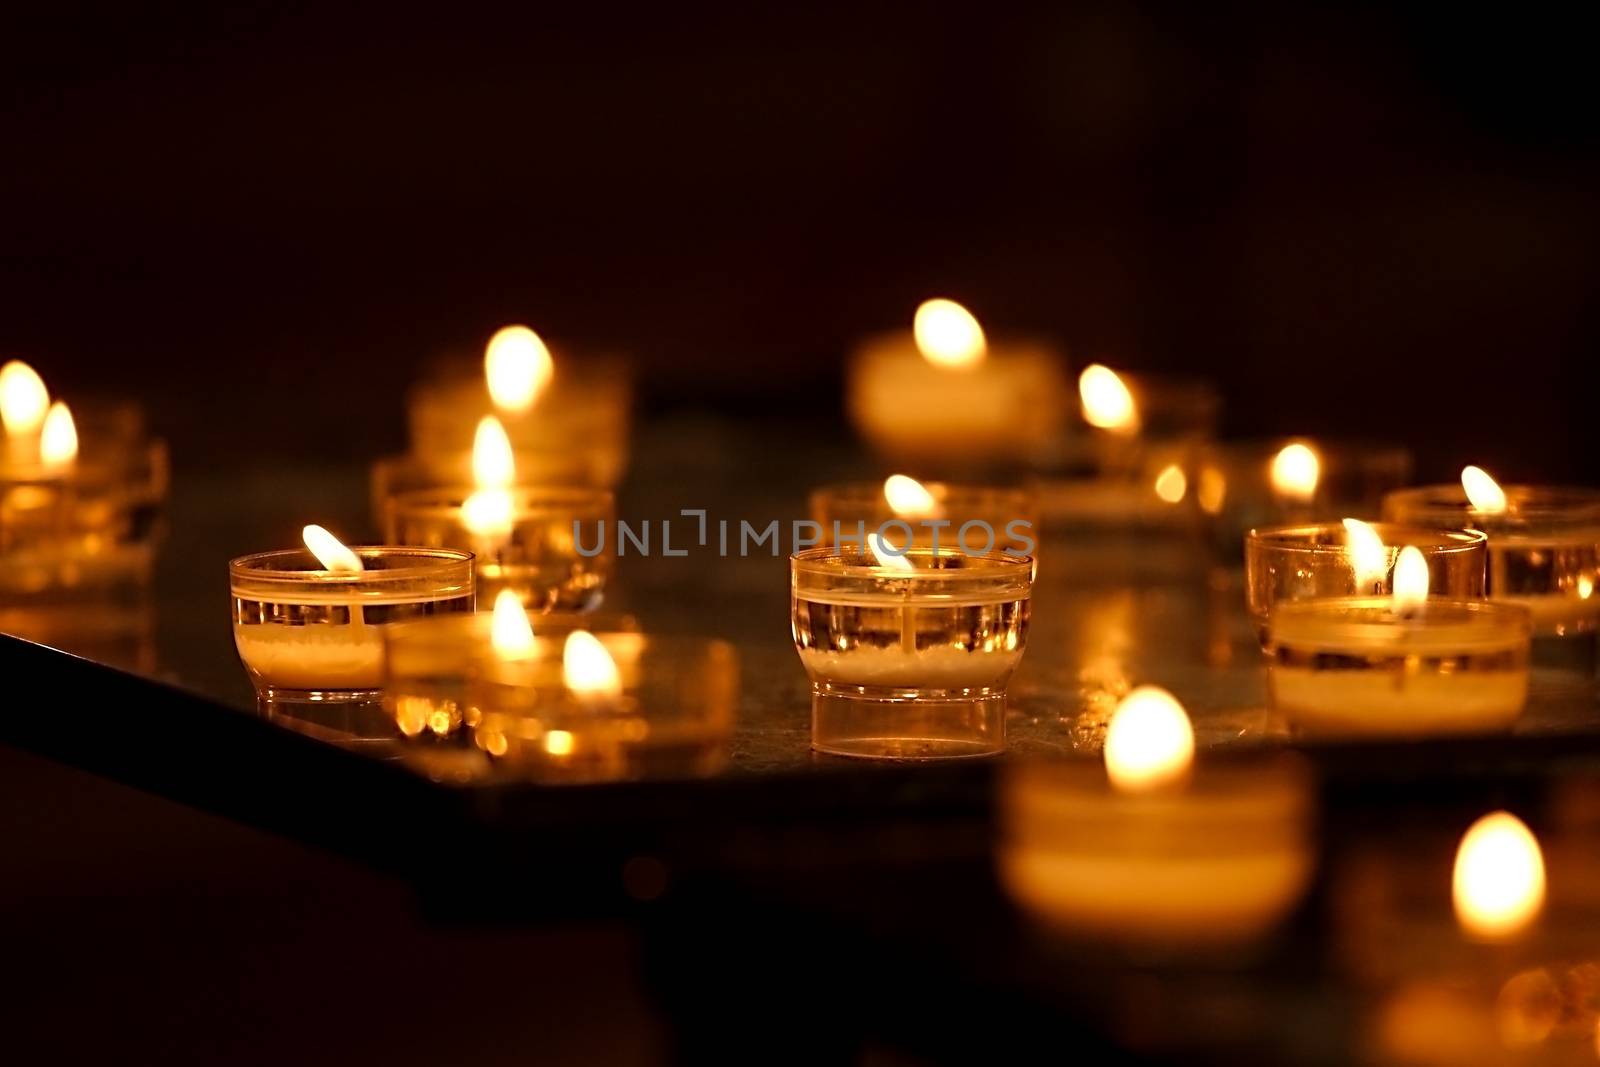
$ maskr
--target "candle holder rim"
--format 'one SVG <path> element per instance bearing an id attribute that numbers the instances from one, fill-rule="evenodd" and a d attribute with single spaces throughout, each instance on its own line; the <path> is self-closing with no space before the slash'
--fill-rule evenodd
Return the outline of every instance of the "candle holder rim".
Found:
<path id="1" fill-rule="evenodd" d="M 921 568 L 902 570 L 877 564 L 855 564 L 848 561 L 844 553 L 834 546 L 817 546 L 790 555 L 792 575 L 805 574 L 824 577 L 834 577 L 844 574 L 861 577 L 949 583 L 991 581 L 998 577 L 1027 574 L 1031 577 L 1034 565 L 1034 557 L 1009 555 L 1002 552 L 968 553 L 958 549 L 909 548 L 902 554 L 914 558 L 959 558 L 984 562 L 986 566 L 979 568 Z"/>
<path id="2" fill-rule="evenodd" d="M 928 480 L 916 479 L 935 498 L 944 499 L 954 495 L 981 497 L 1010 497 L 1026 505 L 1032 505 L 1034 492 L 1029 486 L 991 486 L 938 479 Z M 809 495 L 811 500 L 871 501 L 889 509 L 888 501 L 884 497 L 884 480 L 873 482 L 861 480 L 826 484 L 813 489 Z M 916 521 L 929 516 L 902 516 L 908 521 Z"/>
<path id="3" fill-rule="evenodd" d="M 1342 524 L 1332 523 L 1291 524 L 1251 528 L 1246 535 L 1247 545 L 1264 551 L 1313 555 L 1347 555 L 1349 551 Z M 1380 536 L 1386 549 L 1395 552 L 1406 546 L 1415 546 L 1436 555 L 1475 551 L 1487 544 L 1487 535 L 1481 530 L 1442 528 L 1415 524 L 1381 521 L 1370 524 Z M 1326 542 L 1303 539 L 1323 534 L 1337 534 L 1341 540 Z"/>
<path id="4" fill-rule="evenodd" d="M 541 511 L 558 512 L 586 505 L 608 511 L 615 507 L 615 493 L 609 488 L 585 486 L 543 485 L 511 485 L 503 490 L 511 496 L 514 508 L 524 515 Z M 467 499 L 481 490 L 464 485 L 453 485 L 421 489 L 406 490 L 389 496 L 386 506 L 391 510 L 413 516 L 450 517 L 464 505 Z"/>
<path id="5" fill-rule="evenodd" d="M 1115 804 L 1119 810 L 1159 812 L 1180 809 L 1194 799 L 1222 799 L 1238 805 L 1245 816 L 1275 821 L 1298 811 L 1309 813 L 1314 807 L 1315 770 L 1307 758 L 1288 748 L 1264 746 L 1246 750 L 1202 752 L 1181 785 L 1143 792 L 1120 791 L 1110 782 L 1101 753 L 1064 758 L 1024 757 L 1011 761 L 1006 770 L 1006 795 L 1014 804 L 1023 800 L 1073 819 L 1091 819 L 1100 813 L 1078 806 L 1083 800 L 1092 796 L 1096 805 Z M 1288 803 L 1264 810 L 1260 802 L 1264 794 L 1283 795 Z"/>
<path id="6" fill-rule="evenodd" d="M 1366 619 L 1330 620 L 1311 637 L 1300 634 L 1282 635 L 1279 630 L 1286 620 L 1312 619 L 1363 609 L 1392 611 L 1393 596 L 1370 595 L 1311 598 L 1276 602 L 1270 609 L 1268 627 L 1272 642 L 1336 650 L 1341 641 L 1362 644 L 1361 639 L 1381 635 L 1427 632 L 1430 611 L 1434 630 L 1449 626 L 1468 629 L 1466 635 L 1449 647 L 1471 652 L 1506 648 L 1508 641 L 1526 644 L 1532 635 L 1532 612 L 1527 606 L 1510 601 L 1430 596 L 1414 615 Z M 1483 618 L 1497 624 L 1491 634 L 1475 635 L 1472 618 Z M 1396 651 L 1428 651 L 1400 648 Z M 1455 616 L 1441 618 L 1442 612 Z"/>
<path id="7" fill-rule="evenodd" d="M 1463 519 L 1492 527 L 1525 525 L 1534 522 L 1560 522 L 1564 524 L 1600 526 L 1600 489 L 1565 485 L 1555 486 L 1509 483 L 1501 486 L 1511 505 L 1506 512 L 1485 512 L 1473 507 L 1462 486 L 1456 482 L 1395 489 L 1384 496 L 1383 505 L 1384 516 L 1403 514 L 1449 521 Z"/>
<path id="8" fill-rule="evenodd" d="M 465 567 L 470 576 L 475 554 L 463 550 L 396 545 L 350 545 L 349 549 L 363 559 L 394 557 L 411 558 L 422 562 L 414 566 L 391 567 L 355 572 L 336 572 L 314 568 L 276 568 L 263 565 L 270 561 L 305 560 L 318 562 L 308 548 L 295 548 L 264 551 L 234 558 L 229 564 L 230 578 L 273 583 L 306 584 L 312 580 L 319 585 L 367 585 L 392 584 L 439 575 Z"/>

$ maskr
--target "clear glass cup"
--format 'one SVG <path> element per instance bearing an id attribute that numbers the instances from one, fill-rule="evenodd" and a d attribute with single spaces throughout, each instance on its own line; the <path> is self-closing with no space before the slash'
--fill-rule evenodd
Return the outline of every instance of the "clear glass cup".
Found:
<path id="1" fill-rule="evenodd" d="M 408 454 L 381 458 L 373 463 L 370 478 L 371 514 L 380 527 L 385 520 L 389 501 L 401 495 L 426 490 L 450 489 L 472 484 L 474 475 L 471 450 L 447 455 L 421 456 Z M 575 446 L 547 452 L 517 452 L 513 456 L 516 483 L 529 486 L 613 488 L 611 480 L 618 475 L 601 453 Z"/>
<path id="2" fill-rule="evenodd" d="M 435 615 L 472 611 L 474 604 L 473 565 L 471 553 L 450 550 L 391 546 L 352 547 L 364 566 L 361 572 L 330 572 L 305 548 L 276 551 L 239 557 L 229 564 L 235 645 L 254 685 L 261 713 L 284 724 L 341 740 L 393 739 L 396 727 L 382 709 L 383 629 L 390 624 Z"/>
<path id="3" fill-rule="evenodd" d="M 810 549 L 791 556 L 793 637 L 813 689 L 812 747 L 833 755 L 896 759 L 926 759 L 989 755 L 1005 747 L 1006 686 L 1025 648 L 1034 566 L 1032 558 L 995 554 L 976 556 L 953 550 L 914 549 L 905 554 L 906 570 L 879 564 L 875 557 L 853 546 Z"/>
<path id="4" fill-rule="evenodd" d="M 478 594 L 489 605 L 503 588 L 513 590 L 527 609 L 537 612 L 582 612 L 600 606 L 616 557 L 615 507 L 611 491 L 591 488 L 520 487 L 506 490 L 509 504 L 506 527 L 488 532 L 470 529 L 465 503 L 474 492 L 466 488 L 427 490 L 403 494 L 389 500 L 384 537 L 394 543 L 457 549 L 474 553 Z"/>
<path id="5" fill-rule="evenodd" d="M 1430 593 L 1448 599 L 1482 599 L 1485 588 L 1486 539 L 1481 533 L 1385 523 L 1370 524 L 1385 547 L 1381 566 L 1359 567 L 1348 542 L 1349 533 L 1340 522 L 1250 530 L 1246 540 L 1246 602 L 1265 649 L 1267 645 L 1269 616 L 1278 604 L 1287 601 L 1392 593 L 1392 573 L 1401 548 L 1414 545 L 1428 564 Z"/>

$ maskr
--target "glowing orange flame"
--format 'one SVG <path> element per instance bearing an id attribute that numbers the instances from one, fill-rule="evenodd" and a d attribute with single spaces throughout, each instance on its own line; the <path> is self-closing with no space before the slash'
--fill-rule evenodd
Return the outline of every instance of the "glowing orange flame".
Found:
<path id="1" fill-rule="evenodd" d="M 303 530 L 303 540 L 306 546 L 326 570 L 337 573 L 363 572 L 364 568 L 360 558 L 332 534 L 320 525 L 306 525 Z"/>
<path id="2" fill-rule="evenodd" d="M 30 365 L 19 360 L 10 360 L 0 368 L 0 419 L 8 436 L 30 435 L 39 432 L 49 408 L 49 395 L 43 381 Z"/>
<path id="3" fill-rule="evenodd" d="M 1131 433 L 1139 429 L 1139 416 L 1131 391 L 1116 373 L 1104 365 L 1092 364 L 1079 375 L 1079 391 L 1085 420 L 1095 427 L 1118 432 Z"/>
<path id="4" fill-rule="evenodd" d="M 1532 923 L 1543 907 L 1546 889 L 1545 869 L 1539 843 L 1527 826 L 1509 812 L 1499 811 L 1480 818 L 1464 835 L 1457 852 L 1453 874 L 1453 900 L 1458 921 L 1466 932 L 1483 940 L 1504 940 L 1519 933 Z"/>
<path id="5" fill-rule="evenodd" d="M 521 325 L 511 325 L 498 330 L 490 340 L 485 350 L 485 372 L 491 399 L 496 407 L 515 414 L 527 412 L 554 375 L 553 360 L 544 342 L 532 329 Z"/>
<path id="6" fill-rule="evenodd" d="M 986 355 L 986 338 L 976 318 L 962 305 L 947 299 L 930 299 L 919 306 L 914 314 L 913 335 L 918 350 L 927 361 L 939 366 L 958 369 L 976 366 Z"/>
<path id="7" fill-rule="evenodd" d="M 937 501 L 933 495 L 923 484 L 908 476 L 896 474 L 888 477 L 884 484 L 884 497 L 890 508 L 897 515 L 904 518 L 917 518 L 936 515 L 939 510 Z"/>
<path id="8" fill-rule="evenodd" d="M 502 660 L 518 660 L 531 658 L 535 650 L 535 636 L 528 616 L 517 594 L 509 589 L 504 589 L 496 596 L 491 621 L 491 645 L 497 657 Z"/>
<path id="9" fill-rule="evenodd" d="M 1291 443 L 1279 451 L 1272 461 L 1270 478 L 1274 491 L 1282 497 L 1300 503 L 1309 502 L 1315 495 L 1320 478 L 1320 460 L 1316 452 L 1303 443 Z"/>
<path id="10" fill-rule="evenodd" d="M 1464 468 L 1461 475 L 1463 488 L 1473 509 L 1483 514 L 1501 514 L 1508 510 L 1508 501 L 1505 493 L 1495 480 L 1481 468 L 1469 465 Z"/>
<path id="11" fill-rule="evenodd" d="M 1405 615 L 1425 606 L 1428 596 L 1430 579 L 1427 562 L 1421 551 L 1414 546 L 1405 546 L 1400 552 L 1395 565 L 1392 582 L 1392 599 L 1394 610 Z"/>
<path id="12" fill-rule="evenodd" d="M 1133 690 L 1120 702 L 1109 723 L 1105 740 L 1104 755 L 1108 777 L 1116 788 L 1126 792 L 1144 792 L 1177 784 L 1186 778 L 1193 763 L 1195 741 L 1192 726 L 1183 706 L 1166 690 L 1153 686 L 1142 686 Z"/>
<path id="13" fill-rule="evenodd" d="M 40 439 L 40 456 L 43 463 L 50 466 L 66 466 L 74 462 L 79 452 L 79 441 L 74 420 L 66 404 L 58 401 L 51 405 L 43 423 Z"/>
<path id="14" fill-rule="evenodd" d="M 1174 504 L 1181 502 L 1187 492 L 1188 482 L 1186 475 L 1180 466 L 1173 464 L 1162 469 L 1155 480 L 1154 489 L 1157 496 L 1165 503 Z"/>
<path id="15" fill-rule="evenodd" d="M 617 665 L 605 646 L 592 634 L 584 630 L 576 630 L 567 637 L 563 654 L 563 671 L 564 683 L 570 692 L 584 700 L 602 700 L 613 699 L 620 695 L 622 687 Z"/>
<path id="16" fill-rule="evenodd" d="M 905 553 L 891 548 L 879 533 L 873 532 L 867 538 L 868 545 L 879 566 L 898 571 L 913 571 L 915 567 Z"/>
<path id="17" fill-rule="evenodd" d="M 1347 532 L 1347 549 L 1358 590 L 1367 590 L 1382 583 L 1388 571 L 1388 552 L 1375 528 L 1371 524 L 1352 518 L 1344 518 L 1343 524 Z"/>

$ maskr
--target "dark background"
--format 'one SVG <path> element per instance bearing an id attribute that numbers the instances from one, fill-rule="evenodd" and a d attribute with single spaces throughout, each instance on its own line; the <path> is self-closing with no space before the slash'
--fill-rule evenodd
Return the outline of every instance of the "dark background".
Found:
<path id="1" fill-rule="evenodd" d="M 628 348 L 641 364 L 646 407 L 839 416 L 841 360 L 861 332 L 905 322 L 917 299 L 942 292 L 968 303 L 994 332 L 1037 330 L 1059 337 L 1074 361 L 1209 375 L 1224 388 L 1230 433 L 1358 433 L 1403 439 L 1418 449 L 1425 474 L 1448 477 L 1469 459 L 1512 478 L 1600 479 L 1590 366 L 1596 346 L 1597 117 L 1589 38 L 1555 8 L 1416 11 L 1078 5 L 1036 12 L 924 7 L 730 16 L 592 5 L 468 12 L 449 5 L 382 5 L 364 9 L 167 3 L 138 11 L 92 4 L 39 4 L 0 23 L 0 354 L 30 359 L 59 391 L 105 387 L 144 396 L 183 466 L 377 453 L 401 442 L 403 391 L 422 362 L 446 348 L 474 349 L 501 322 L 523 319 L 549 335 Z"/>

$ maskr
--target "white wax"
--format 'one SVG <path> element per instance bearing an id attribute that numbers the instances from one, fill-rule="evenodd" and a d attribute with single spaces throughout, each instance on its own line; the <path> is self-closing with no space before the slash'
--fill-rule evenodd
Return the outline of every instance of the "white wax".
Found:
<path id="1" fill-rule="evenodd" d="M 1048 443 L 1065 423 L 1067 388 L 1062 368 L 1052 353 L 1042 346 L 991 344 L 987 356 L 971 368 L 941 367 L 923 359 L 909 330 L 871 338 L 859 347 L 850 366 L 848 408 L 856 427 L 877 446 L 888 451 L 927 455 L 1020 455 Z"/>
<path id="2" fill-rule="evenodd" d="M 1527 670 L 1448 672 L 1428 670 L 1411 675 L 1403 670 L 1322 670 L 1273 664 L 1268 674 L 1274 706 L 1300 731 L 1317 734 L 1406 736 L 1494 732 L 1508 729 L 1520 715 L 1527 698 L 1528 676 Z"/>
<path id="3" fill-rule="evenodd" d="M 1003 685 L 1021 658 L 1022 649 L 973 652 L 947 646 L 942 646 L 909 653 L 900 648 L 861 648 L 844 651 L 809 649 L 800 651 L 803 664 L 811 679 L 837 684 L 905 688 L 950 689 L 994 688 Z"/>
<path id="4" fill-rule="evenodd" d="M 363 625 L 318 625 L 290 626 L 269 623 L 234 627 L 236 646 L 242 660 L 260 684 L 286 689 L 319 690 L 376 689 L 382 682 L 384 650 L 380 627 Z"/>
<path id="5" fill-rule="evenodd" d="M 1261 935 L 1282 919 L 1300 898 L 1310 874 L 1311 860 L 1305 849 L 1282 847 L 1217 855 L 1166 855 L 1156 852 L 1085 853 L 1014 845 L 1000 851 L 1001 880 L 1020 905 L 1047 922 L 1090 935 L 1121 940 L 1197 943 L 1236 941 Z"/>

